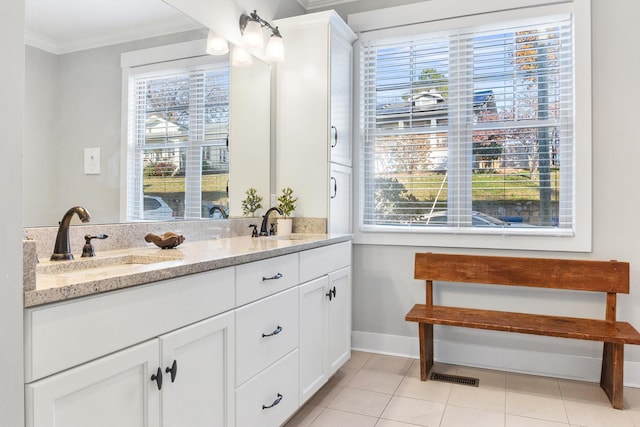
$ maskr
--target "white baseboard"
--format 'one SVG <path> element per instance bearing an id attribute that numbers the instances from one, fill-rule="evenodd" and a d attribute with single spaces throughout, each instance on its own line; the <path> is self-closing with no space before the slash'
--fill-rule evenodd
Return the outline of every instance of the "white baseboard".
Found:
<path id="1" fill-rule="evenodd" d="M 563 354 L 544 351 L 535 351 L 447 341 L 436 341 L 434 358 L 438 362 L 477 367 L 551 377 L 594 382 L 600 382 L 601 358 L 568 354 Z M 419 359 L 419 347 L 418 338 L 357 331 L 352 331 L 352 349 L 357 350 Z M 630 361 L 625 361 L 624 386 L 640 387 L 640 362 Z"/>

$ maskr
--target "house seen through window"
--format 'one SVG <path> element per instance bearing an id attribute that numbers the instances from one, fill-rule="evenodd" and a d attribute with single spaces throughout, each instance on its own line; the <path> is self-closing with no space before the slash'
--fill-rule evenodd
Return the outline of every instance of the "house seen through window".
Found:
<path id="1" fill-rule="evenodd" d="M 364 172 L 361 228 L 366 231 L 400 230 L 404 228 L 471 230 L 477 232 L 538 233 L 550 229 L 557 233 L 571 233 L 574 226 L 573 185 L 574 180 L 573 65 L 573 40 L 571 15 L 508 22 L 395 38 L 370 38 L 362 42 L 361 57 L 363 166 Z"/>
<path id="2" fill-rule="evenodd" d="M 127 220 L 160 220 L 217 217 L 224 217 L 228 211 L 229 154 L 228 147 L 229 123 L 229 64 L 218 64 L 214 66 L 201 66 L 179 69 L 169 68 L 165 71 L 135 74 L 129 80 L 129 116 L 127 194 Z"/>

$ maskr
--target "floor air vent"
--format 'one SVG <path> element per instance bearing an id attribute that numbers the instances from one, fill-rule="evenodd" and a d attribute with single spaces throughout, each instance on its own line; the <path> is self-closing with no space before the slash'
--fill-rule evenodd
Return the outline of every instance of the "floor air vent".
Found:
<path id="1" fill-rule="evenodd" d="M 439 373 L 433 372 L 430 376 L 431 380 L 450 383 L 455 384 L 471 386 L 479 387 L 479 379 L 475 378 L 460 376 Z"/>

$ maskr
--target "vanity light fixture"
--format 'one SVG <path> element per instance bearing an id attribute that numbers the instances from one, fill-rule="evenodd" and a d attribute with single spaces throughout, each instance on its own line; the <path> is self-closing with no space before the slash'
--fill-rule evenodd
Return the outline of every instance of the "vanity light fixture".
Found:
<path id="1" fill-rule="evenodd" d="M 238 67 L 247 67 L 252 65 L 253 63 L 252 59 L 252 55 L 245 49 L 241 46 L 233 46 L 233 49 L 231 55 L 231 62 L 233 66 Z"/>
<path id="2" fill-rule="evenodd" d="M 260 17 L 255 10 L 248 15 L 244 14 L 240 15 L 240 30 L 243 35 L 243 40 L 245 48 L 249 50 L 253 50 L 262 49 L 264 42 L 262 28 L 266 27 L 271 31 L 271 35 L 265 50 L 265 55 L 266 59 L 272 62 L 280 62 L 284 61 L 284 46 L 282 36 L 278 29 Z"/>
<path id="3" fill-rule="evenodd" d="M 211 30 L 209 30 L 206 45 L 206 52 L 211 55 L 224 55 L 229 52 L 229 48 L 228 41 L 221 37 Z"/>
<path id="4" fill-rule="evenodd" d="M 272 34 L 268 43 L 265 50 L 265 55 L 266 59 L 272 62 L 280 62 L 284 61 L 285 57 L 284 46 L 282 37 L 277 28 Z"/>

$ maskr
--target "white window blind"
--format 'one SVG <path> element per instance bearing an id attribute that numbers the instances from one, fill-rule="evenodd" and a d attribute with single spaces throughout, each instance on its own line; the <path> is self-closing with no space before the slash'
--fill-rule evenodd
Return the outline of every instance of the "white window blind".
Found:
<path id="1" fill-rule="evenodd" d="M 129 131 L 127 186 L 127 220 L 186 218 L 207 217 L 212 206 L 224 206 L 228 201 L 227 191 L 229 167 L 228 141 L 229 127 L 229 67 L 226 62 L 212 65 L 176 68 L 168 65 L 165 71 L 136 74 L 129 78 Z"/>
<path id="2" fill-rule="evenodd" d="M 371 37 L 361 45 L 363 171 L 361 228 L 366 231 L 400 231 L 404 228 L 462 232 L 545 234 L 549 229 L 556 235 L 574 233 L 574 128 L 573 117 L 574 82 L 572 14 L 507 23 L 503 22 L 417 35 L 410 38 L 378 39 Z"/>

